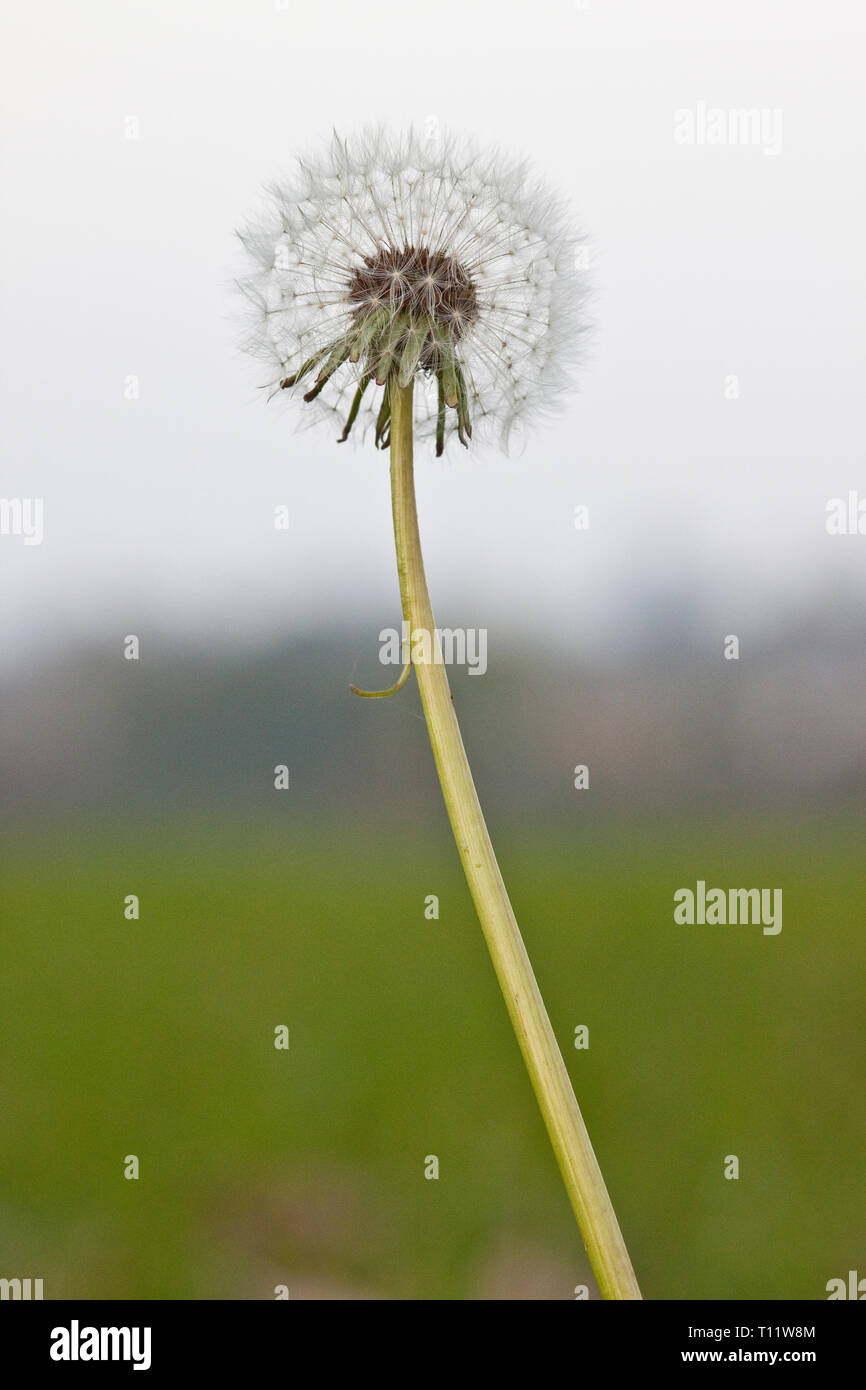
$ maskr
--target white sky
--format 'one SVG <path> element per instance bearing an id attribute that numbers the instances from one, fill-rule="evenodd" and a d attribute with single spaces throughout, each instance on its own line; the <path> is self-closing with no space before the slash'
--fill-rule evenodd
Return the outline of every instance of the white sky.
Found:
<path id="1" fill-rule="evenodd" d="M 864 7 L 856 0 L 666 0 L 573 0 L 301 3 L 269 0 L 87 0 L 78 4 L 7 5 L 3 51 L 4 304 L 2 497 L 44 497 L 46 538 L 40 547 L 0 535 L 2 662 L 17 664 L 58 640 L 156 629 L 244 638 L 329 620 L 363 606 L 392 626 L 397 609 L 385 455 L 337 446 L 328 433 L 295 433 L 285 402 L 264 405 L 253 364 L 237 355 L 230 280 L 238 260 L 232 231 L 258 202 L 260 186 L 334 126 L 439 121 L 530 156 L 571 199 L 593 247 L 596 321 L 591 359 L 567 414 L 515 459 L 419 460 L 419 497 L 429 576 L 440 621 L 468 626 L 513 623 L 598 648 L 613 641 L 635 596 L 707 589 L 710 620 L 730 629 L 769 622 L 817 594 L 865 589 L 866 537 L 828 537 L 823 526 L 826 499 L 866 485 L 864 458 Z M 685 147 L 674 140 L 674 112 L 700 104 L 781 110 L 784 149 Z M 273 532 L 273 507 L 289 504 L 290 533 Z M 574 531 L 575 504 L 590 505 L 590 532 Z M 123 399 L 127 374 L 140 377 L 140 400 Z M 725 400 L 726 375 L 739 376 L 740 400 Z M 126 117 L 140 121 L 140 139 L 125 139 Z"/>

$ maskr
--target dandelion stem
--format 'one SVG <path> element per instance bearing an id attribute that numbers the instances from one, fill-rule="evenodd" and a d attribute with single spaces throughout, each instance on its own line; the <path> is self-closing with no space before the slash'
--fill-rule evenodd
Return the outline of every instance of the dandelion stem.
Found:
<path id="1" fill-rule="evenodd" d="M 435 624 L 423 565 L 413 477 L 413 382 L 402 388 L 392 377 L 390 449 L 393 517 L 402 605 L 413 651 L 421 651 L 426 659 L 412 656 L 439 778 L 456 843 L 493 964 L 600 1291 L 605 1299 L 638 1300 L 641 1296 L 624 1241 L 533 972 L 490 841 L 460 733 L 444 665 L 436 659 Z M 413 634 L 427 633 L 416 646 Z"/>
<path id="2" fill-rule="evenodd" d="M 396 683 L 387 689 L 375 691 L 368 691 L 350 684 L 349 688 L 352 693 L 363 698 L 385 698 L 397 693 L 407 681 L 412 669 L 412 661 L 411 656 L 404 664 L 401 674 Z"/>

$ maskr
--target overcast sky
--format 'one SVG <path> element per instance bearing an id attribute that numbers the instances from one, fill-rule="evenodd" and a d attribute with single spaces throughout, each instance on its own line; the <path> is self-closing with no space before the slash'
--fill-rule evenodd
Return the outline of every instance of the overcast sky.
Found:
<path id="1" fill-rule="evenodd" d="M 385 455 L 337 447 L 328 433 L 295 432 L 285 401 L 266 406 L 254 364 L 238 355 L 231 277 L 239 265 L 233 231 L 257 204 L 260 186 L 328 132 L 384 118 L 396 126 L 435 120 L 531 157 L 568 198 L 591 244 L 595 329 L 580 388 L 564 415 L 517 456 L 418 461 L 419 501 L 431 589 L 440 620 L 466 626 L 511 622 L 593 647 L 616 641 L 630 610 L 707 590 L 709 619 L 728 630 L 774 622 L 817 596 L 864 591 L 866 536 L 827 536 L 826 501 L 866 487 L 864 459 L 864 9 L 859 0 L 642 0 L 439 0 L 429 7 L 392 0 L 161 0 L 13 3 L 3 26 L 4 301 L 2 498 L 44 498 L 44 543 L 0 535 L 2 662 L 16 665 L 69 638 L 171 629 L 197 637 L 257 638 L 366 609 L 390 626 L 398 620 Z M 706 111 L 761 110 L 765 135 L 751 143 L 701 144 Z M 291 513 L 288 534 L 273 530 L 273 508 L 283 502 Z M 574 530 L 575 505 L 589 505 L 589 531 Z M 125 381 L 135 375 L 141 395 L 125 399 Z"/>

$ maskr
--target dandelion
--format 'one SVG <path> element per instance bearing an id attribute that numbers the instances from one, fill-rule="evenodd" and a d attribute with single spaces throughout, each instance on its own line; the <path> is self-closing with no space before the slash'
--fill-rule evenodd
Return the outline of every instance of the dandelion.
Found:
<path id="1" fill-rule="evenodd" d="M 270 393 L 301 397 L 309 420 L 329 422 L 339 442 L 372 436 L 375 446 L 390 450 L 393 517 L 401 597 L 410 655 L 396 684 L 386 691 L 353 691 L 368 698 L 393 695 L 415 671 L 437 769 L 459 854 L 519 1045 L 603 1296 L 618 1299 L 641 1298 L 632 1266 L 533 973 L 486 828 L 454 710 L 425 577 L 415 499 L 413 439 L 434 441 L 437 456 L 451 443 L 497 442 L 503 448 L 558 406 L 571 383 L 585 327 L 586 286 L 576 268 L 576 242 L 565 207 L 524 166 L 445 135 L 431 142 L 411 131 L 394 139 L 374 130 L 345 141 L 335 134 L 323 155 L 300 161 L 295 180 L 273 186 L 265 213 L 241 234 L 249 265 L 241 284 L 251 317 L 248 346 L 268 363 Z"/>
<path id="2" fill-rule="evenodd" d="M 575 267 L 575 241 L 561 203 L 533 180 L 525 165 L 507 161 L 445 136 L 433 143 L 410 133 L 390 141 L 379 131 L 346 142 L 335 135 L 323 157 L 300 162 L 296 179 L 273 187 L 266 212 L 241 237 L 254 265 L 241 282 L 252 312 L 250 345 L 271 365 L 271 388 L 301 394 L 316 420 L 330 421 L 341 439 L 372 432 L 377 446 L 388 447 L 391 409 L 387 384 L 415 382 L 414 429 L 417 439 L 435 438 L 437 455 L 454 436 L 466 447 L 473 435 L 504 445 L 555 406 L 567 389 L 585 325 L 581 309 L 586 290 Z"/>

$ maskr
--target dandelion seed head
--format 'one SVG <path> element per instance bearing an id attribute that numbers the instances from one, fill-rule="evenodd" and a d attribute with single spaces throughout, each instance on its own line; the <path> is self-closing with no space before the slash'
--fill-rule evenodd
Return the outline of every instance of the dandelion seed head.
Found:
<path id="1" fill-rule="evenodd" d="M 415 437 L 437 439 L 437 453 L 454 437 L 465 444 L 471 434 L 504 447 L 560 405 L 571 386 L 586 327 L 587 283 L 575 263 L 576 235 L 563 204 L 521 164 L 444 133 L 432 142 L 412 130 L 396 137 L 376 128 L 345 140 L 336 134 L 320 154 L 299 159 L 296 177 L 271 187 L 264 212 L 241 233 L 247 267 L 239 283 L 248 305 L 248 347 L 269 366 L 268 387 L 304 397 L 306 417 L 362 438 L 374 431 L 377 444 L 388 443 L 382 424 L 382 393 L 395 381 L 415 380 Z"/>

